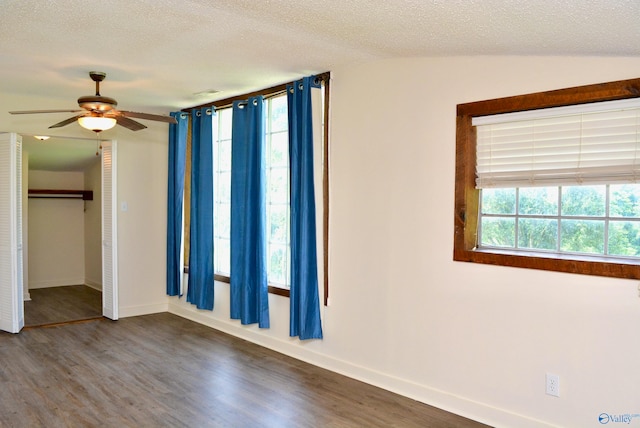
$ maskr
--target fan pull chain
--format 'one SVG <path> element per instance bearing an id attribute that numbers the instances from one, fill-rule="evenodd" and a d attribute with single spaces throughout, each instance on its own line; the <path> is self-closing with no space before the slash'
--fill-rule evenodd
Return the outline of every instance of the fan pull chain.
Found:
<path id="1" fill-rule="evenodd" d="M 96 148 L 97 146 L 96 152 L 96 156 L 100 156 L 100 149 L 101 151 L 103 147 L 102 146 L 101 141 L 99 138 L 99 132 L 96 132 Z"/>

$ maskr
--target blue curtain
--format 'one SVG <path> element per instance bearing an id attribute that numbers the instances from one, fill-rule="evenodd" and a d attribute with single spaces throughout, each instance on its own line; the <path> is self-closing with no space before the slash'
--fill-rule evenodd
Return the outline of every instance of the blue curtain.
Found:
<path id="1" fill-rule="evenodd" d="M 214 113 L 211 108 L 205 108 L 192 111 L 192 141 L 190 231 L 189 278 L 187 296 L 187 301 L 197 306 L 198 309 L 213 310 L 214 292 L 213 239 L 213 150 L 212 121 Z"/>
<path id="2" fill-rule="evenodd" d="M 175 112 L 170 115 L 177 120 L 177 124 L 169 124 L 168 156 L 168 194 L 167 217 L 167 280 L 166 291 L 169 296 L 181 295 L 181 280 L 183 272 L 182 253 L 183 213 L 183 203 L 186 160 L 186 143 L 188 124 L 188 114 L 180 112 Z"/>
<path id="3" fill-rule="evenodd" d="M 313 155 L 313 140 L 312 117 L 311 88 L 320 86 L 314 77 L 305 77 L 301 81 L 295 82 L 287 87 L 288 105 L 290 173 L 291 180 L 290 187 L 291 270 L 290 289 L 290 336 L 298 336 L 301 340 L 323 338 L 319 306 L 315 206 Z"/>
<path id="4" fill-rule="evenodd" d="M 258 323 L 261 328 L 269 328 L 268 288 L 266 266 L 266 204 L 265 199 L 266 187 L 263 101 L 263 97 L 252 97 L 245 101 L 237 101 L 233 103 L 232 130 L 231 205 L 231 219 L 230 250 L 231 263 L 230 270 L 230 299 L 231 319 L 240 319 L 242 324 Z"/>

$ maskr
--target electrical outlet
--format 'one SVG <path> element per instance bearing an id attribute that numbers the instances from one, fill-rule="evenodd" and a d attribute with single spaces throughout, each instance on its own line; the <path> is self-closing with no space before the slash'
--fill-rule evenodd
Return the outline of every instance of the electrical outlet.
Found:
<path id="1" fill-rule="evenodd" d="M 546 394 L 553 396 L 559 397 L 560 393 L 559 392 L 560 388 L 559 387 L 559 377 L 560 376 L 548 373 L 546 375 Z"/>

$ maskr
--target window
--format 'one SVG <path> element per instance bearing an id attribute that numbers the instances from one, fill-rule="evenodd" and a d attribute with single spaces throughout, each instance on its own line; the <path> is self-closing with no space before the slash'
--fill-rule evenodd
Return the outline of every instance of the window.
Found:
<path id="1" fill-rule="evenodd" d="M 640 124 L 637 113 L 633 113 L 631 137 L 619 137 L 621 127 L 605 138 L 607 144 L 602 144 L 600 130 L 589 137 L 588 124 L 576 125 L 580 136 L 563 138 L 565 122 L 550 124 L 546 131 L 563 128 L 544 144 L 536 143 L 536 160 L 519 158 L 522 152 L 512 156 L 494 146 L 487 153 L 483 147 L 486 134 L 482 117 L 521 115 L 508 120 L 526 122 L 544 109 L 590 109 L 599 102 L 636 98 L 640 92 L 640 79 L 629 80 L 458 105 L 457 130 L 454 260 L 627 278 L 640 278 L 640 185 L 634 183 L 639 172 L 634 160 L 640 142 L 637 130 Z M 578 158 L 577 167 L 562 157 L 571 152 Z M 541 132 L 528 132 L 525 139 L 544 139 Z M 633 160 L 621 166 L 619 153 L 625 152 Z M 540 121 L 552 123 L 560 115 L 556 113 Z M 540 158 L 539 147 L 547 147 L 546 158 Z M 619 119 L 608 117 L 602 123 L 610 124 Z M 550 169 L 549 159 L 561 162 Z M 505 170 L 500 163 L 511 164 Z M 519 149 L 516 143 L 508 150 Z"/>
<path id="2" fill-rule="evenodd" d="M 286 93 L 265 100 L 266 124 L 265 130 L 267 191 L 266 192 L 267 218 L 267 242 L 268 280 L 270 285 L 280 288 L 289 289 L 289 182 L 287 102 Z M 231 190 L 231 149 L 232 107 L 217 109 L 217 120 L 214 125 L 214 243 L 214 267 L 216 274 L 221 277 L 230 277 L 230 212 Z"/>
<path id="3" fill-rule="evenodd" d="M 599 255 L 609 257 L 640 257 L 640 184 L 612 184 L 610 185 L 482 189 L 478 247 L 483 248 L 507 249 L 581 255 Z"/>
<path id="4" fill-rule="evenodd" d="M 265 100 L 267 116 L 266 127 L 266 159 L 267 190 L 266 194 L 267 216 L 267 254 L 268 280 L 271 285 L 283 288 L 289 289 L 290 256 L 289 233 L 290 226 L 289 199 L 289 168 L 287 100 L 286 95 L 282 95 Z"/>
<path id="5" fill-rule="evenodd" d="M 230 234 L 231 180 L 231 146 L 232 108 L 225 108 L 217 111 L 217 115 L 213 122 L 214 127 L 213 134 L 213 149 L 214 197 L 214 269 L 217 275 L 228 277 L 230 273 Z"/>
<path id="6" fill-rule="evenodd" d="M 215 280 L 229 283 L 230 267 L 230 226 L 232 102 L 238 100 L 242 100 L 262 94 L 265 99 L 266 122 L 265 133 L 266 153 L 267 203 L 267 251 L 269 292 L 289 297 L 290 250 L 289 245 L 289 193 L 288 126 L 286 88 L 285 84 L 215 102 L 206 106 L 213 105 L 216 109 L 216 117 L 213 124 L 214 192 L 214 258 Z M 323 82 L 322 111 L 322 152 L 318 153 L 322 159 L 322 189 L 317 189 L 323 200 L 322 205 L 316 208 L 323 211 L 317 215 L 318 224 L 322 224 L 324 273 L 323 271 L 324 301 L 326 306 L 328 297 L 328 249 L 328 122 L 329 72 L 315 76 Z M 185 226 L 184 230 L 185 252 L 185 265 L 188 265 L 190 176 L 190 142 L 187 149 L 188 156 L 185 189 Z"/>

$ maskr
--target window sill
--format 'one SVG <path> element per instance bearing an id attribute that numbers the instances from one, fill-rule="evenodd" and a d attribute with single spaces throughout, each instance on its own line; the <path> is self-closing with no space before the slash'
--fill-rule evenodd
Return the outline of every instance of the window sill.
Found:
<path id="1" fill-rule="evenodd" d="M 479 248 L 471 250 L 454 251 L 454 261 L 460 261 L 543 270 L 620 278 L 640 279 L 640 260 L 614 258 L 598 256 L 532 252 L 517 250 Z"/>
<path id="2" fill-rule="evenodd" d="M 286 297 L 290 297 L 290 290 L 270 285 L 269 284 L 268 289 L 268 293 Z M 215 281 L 226 283 L 229 284 L 231 279 L 227 276 L 216 274 L 215 273 L 214 278 Z M 188 275 L 189 270 L 188 266 L 184 266 L 183 272 Z"/>

